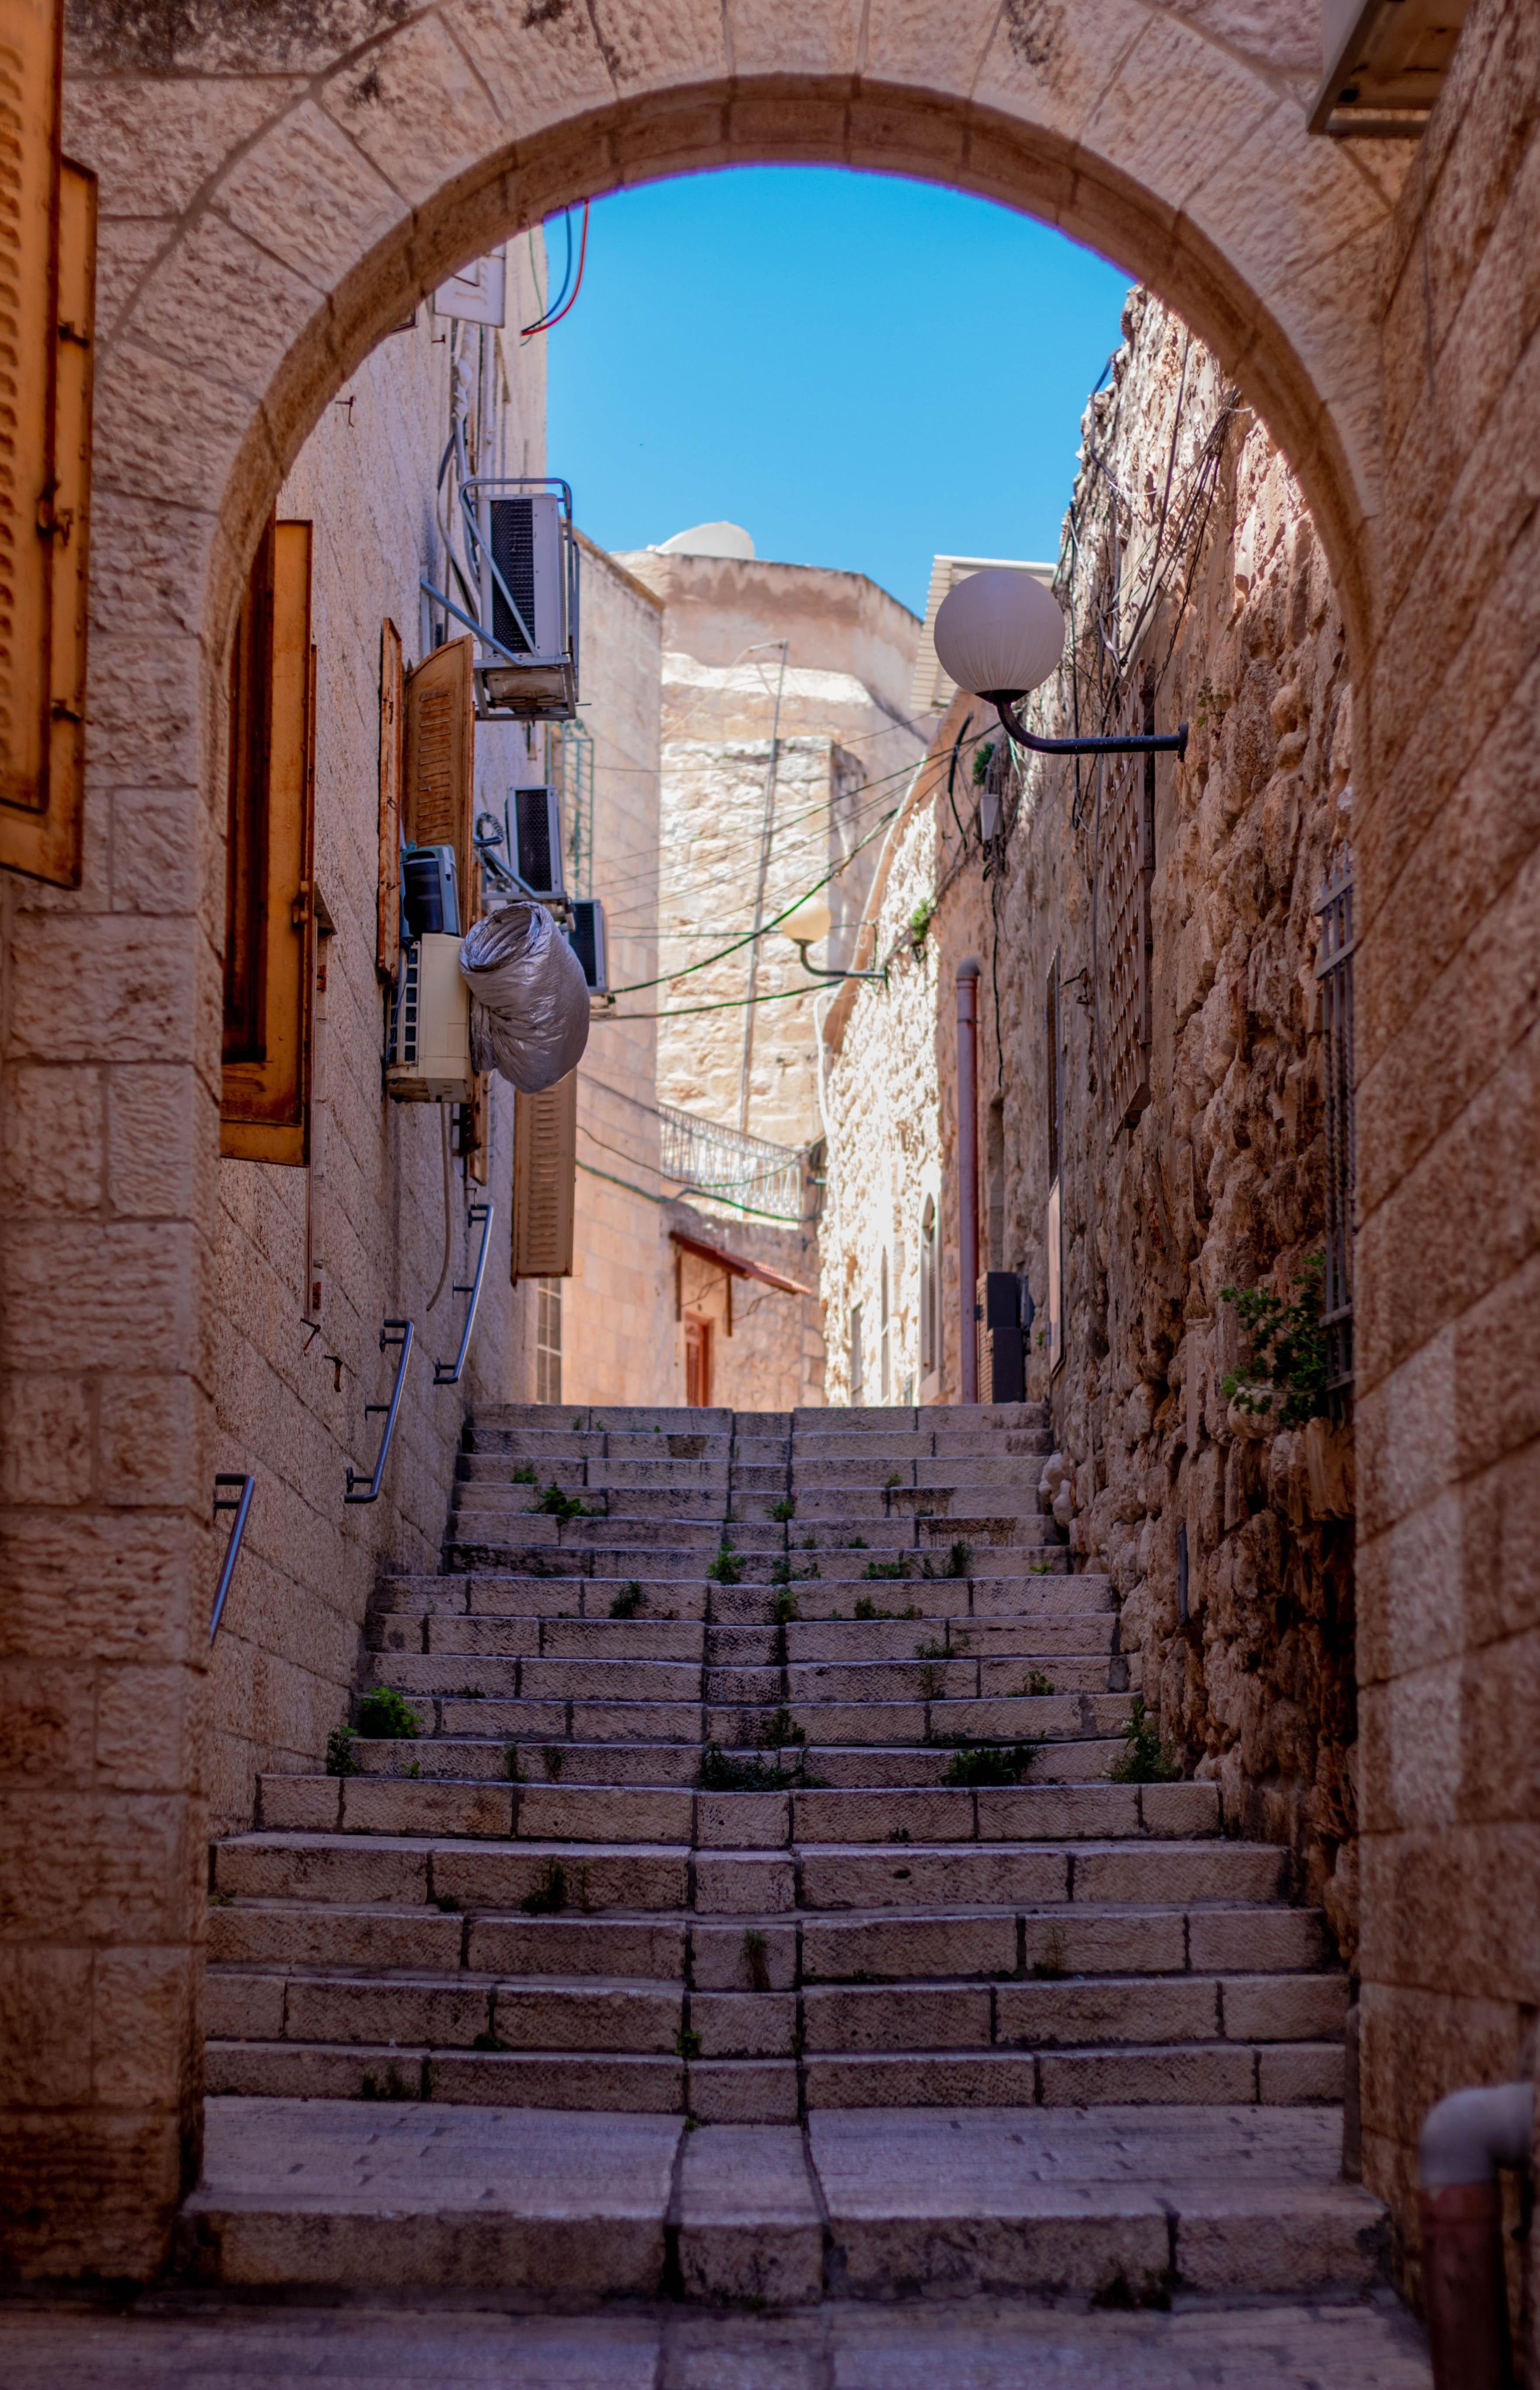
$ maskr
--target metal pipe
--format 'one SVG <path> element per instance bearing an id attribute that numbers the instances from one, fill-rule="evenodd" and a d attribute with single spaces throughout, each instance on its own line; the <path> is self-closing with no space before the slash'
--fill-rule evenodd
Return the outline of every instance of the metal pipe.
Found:
<path id="1" fill-rule="evenodd" d="M 209 1638 L 212 1646 L 218 1630 L 245 1533 L 254 1490 L 255 1475 L 222 1472 L 215 1475 L 215 1487 L 240 1488 L 238 1494 L 221 1496 L 216 1490 L 213 1504 L 214 1514 L 230 1510 L 236 1513 L 217 1586 L 212 1613 Z"/>
<path id="2" fill-rule="evenodd" d="M 348 1464 L 345 1502 L 351 1504 L 370 1504 L 378 1498 L 394 1433 L 415 1333 L 412 1321 L 387 1319 L 381 1327 L 379 1345 L 382 1352 L 398 1346 L 400 1355 L 392 1392 L 388 1404 L 366 1404 L 366 1416 L 381 1412 L 388 1413 L 382 1439 L 373 1473 L 366 1481 Z"/>
<path id="3" fill-rule="evenodd" d="M 1017 700 L 1012 692 L 982 692 L 995 707 L 1004 728 L 1018 745 L 1037 753 L 1079 755 L 1173 754 L 1185 759 L 1190 726 L 1183 721 L 1174 734 L 1054 739 L 1041 737 L 1027 731 L 1014 709 Z"/>
<path id="4" fill-rule="evenodd" d="M 492 1224 L 496 1205 L 490 1199 L 483 1203 L 471 1202 L 467 1214 L 468 1228 L 481 1223 L 482 1233 L 473 1280 L 469 1285 L 456 1284 L 452 1292 L 468 1293 L 470 1299 L 456 1357 L 452 1365 L 435 1360 L 434 1381 L 435 1386 L 453 1385 L 458 1382 L 463 1372 L 477 1316 L 488 1255 Z"/>
<path id="5" fill-rule="evenodd" d="M 1419 2207 L 1423 2252 L 1424 2294 L 1435 2390 L 1512 2390 L 1513 2374 L 1503 2248 L 1500 2169 L 1527 2170 L 1531 2164 L 1534 2127 L 1534 2090 L 1527 2083 L 1457 2090 L 1434 2105 L 1424 2123 L 1419 2139 Z"/>
<path id="6" fill-rule="evenodd" d="M 957 1089 L 959 1212 L 959 1305 L 961 1403 L 975 1404 L 978 1399 L 977 1284 L 978 1273 L 977 1033 L 977 993 L 982 966 L 977 957 L 968 957 L 958 965 L 956 974 L 957 1032 Z"/>

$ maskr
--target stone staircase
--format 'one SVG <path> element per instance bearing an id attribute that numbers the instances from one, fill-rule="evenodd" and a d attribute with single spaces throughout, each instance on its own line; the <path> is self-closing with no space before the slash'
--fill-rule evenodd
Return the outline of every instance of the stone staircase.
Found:
<path id="1" fill-rule="evenodd" d="M 1108 2111 L 1109 2129 L 1163 2108 L 1173 2127 L 1205 2110 L 1252 2160 L 1269 2132 L 1321 2156 L 1334 2125 L 1278 2120 L 1341 2099 L 1346 1980 L 1328 1967 L 1320 1918 L 1291 1902 L 1288 1852 L 1228 1839 L 1214 1785 L 1111 1780 L 1131 1712 L 1110 1584 L 1071 1568 L 1035 1490 L 1048 1435 L 1042 1411 L 1010 1407 L 777 1414 L 483 1407 L 469 1420 L 441 1574 L 390 1580 L 373 1621 L 370 1682 L 405 1697 L 420 1732 L 353 1741 L 347 1774 L 265 1776 L 256 1827 L 216 1846 L 210 1928 L 208 2090 L 241 2101 L 402 2101 L 804 2129 L 848 2111 Z M 1369 2200 L 1343 2191 L 1308 2281 L 1361 2279 Z"/>

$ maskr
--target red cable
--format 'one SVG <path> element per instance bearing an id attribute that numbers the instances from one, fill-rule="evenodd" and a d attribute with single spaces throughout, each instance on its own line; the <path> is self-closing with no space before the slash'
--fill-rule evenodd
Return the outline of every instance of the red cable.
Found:
<path id="1" fill-rule="evenodd" d="M 521 336 L 526 339 L 548 330 L 562 320 L 574 304 L 581 289 L 584 269 L 590 202 L 585 200 L 584 204 L 584 214 L 576 280 L 570 297 L 558 314 L 539 320 L 528 327 L 521 328 Z"/>

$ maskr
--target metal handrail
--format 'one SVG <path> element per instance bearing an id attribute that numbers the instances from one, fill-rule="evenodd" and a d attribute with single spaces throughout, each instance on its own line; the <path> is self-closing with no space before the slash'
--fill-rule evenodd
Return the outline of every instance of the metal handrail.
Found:
<path id="1" fill-rule="evenodd" d="M 472 1283 L 454 1284 L 452 1293 L 468 1293 L 470 1299 L 457 1354 L 453 1366 L 436 1360 L 434 1366 L 434 1385 L 441 1386 L 456 1384 L 462 1375 L 477 1316 L 490 1245 L 491 1229 L 495 1209 L 495 1202 L 490 1198 L 483 1201 L 471 1203 L 468 1212 L 468 1228 L 481 1225 L 481 1240 Z"/>
<path id="2" fill-rule="evenodd" d="M 410 1320 L 388 1319 L 382 1325 L 379 1341 L 381 1353 L 399 1345 L 400 1354 L 392 1393 L 388 1404 L 366 1404 L 365 1414 L 388 1413 L 382 1441 L 372 1475 L 366 1481 L 349 1465 L 347 1471 L 347 1489 L 344 1499 L 347 1504 L 371 1503 L 378 1498 L 393 1436 L 415 1334 L 414 1325 Z"/>
<path id="3" fill-rule="evenodd" d="M 216 1588 L 208 1638 L 212 1646 L 218 1630 L 247 1525 L 256 1480 L 252 1474 L 221 1472 L 215 1475 L 214 1515 L 228 1510 L 236 1514 Z M 223 1496 L 216 1490 L 221 1487 L 240 1488 L 238 1494 Z"/>

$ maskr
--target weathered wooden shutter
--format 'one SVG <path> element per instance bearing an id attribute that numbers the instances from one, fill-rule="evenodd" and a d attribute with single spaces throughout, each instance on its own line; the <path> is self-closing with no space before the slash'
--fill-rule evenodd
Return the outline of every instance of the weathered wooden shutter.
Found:
<path id="1" fill-rule="evenodd" d="M 82 859 L 85 620 L 96 232 L 96 177 L 59 160 L 61 13 L 55 0 L 9 0 L 0 30 L 0 864 L 62 885 L 79 885 Z"/>
<path id="2" fill-rule="evenodd" d="M 382 981 L 393 983 L 399 957 L 400 901 L 401 803 L 403 748 L 403 652 L 401 637 L 393 623 L 388 619 L 381 624 L 379 787 L 379 873 L 377 938 L 377 970 Z"/>
<path id="3" fill-rule="evenodd" d="M 515 1109 L 514 1199 L 512 1245 L 512 1279 L 569 1276 L 572 1273 L 575 1199 L 577 1076 L 574 1071 L 550 1088 L 534 1095 L 517 1094 Z"/>
<path id="4" fill-rule="evenodd" d="M 225 1036 L 221 1151 L 234 1157 L 298 1166 L 308 1161 L 311 1034 L 314 972 L 314 653 L 311 639 L 312 526 L 306 521 L 270 523 L 258 552 L 237 634 L 232 663 Z"/>
<path id="5" fill-rule="evenodd" d="M 406 841 L 415 844 L 453 844 L 463 931 L 478 913 L 472 851 L 473 745 L 472 640 L 467 636 L 437 649 L 405 678 L 404 689 L 404 764 L 403 803 Z"/>

